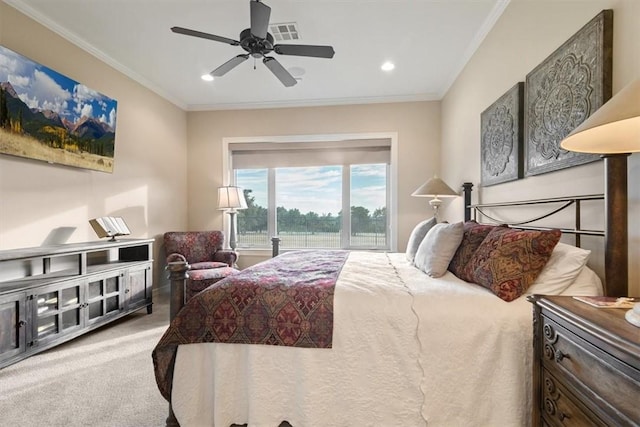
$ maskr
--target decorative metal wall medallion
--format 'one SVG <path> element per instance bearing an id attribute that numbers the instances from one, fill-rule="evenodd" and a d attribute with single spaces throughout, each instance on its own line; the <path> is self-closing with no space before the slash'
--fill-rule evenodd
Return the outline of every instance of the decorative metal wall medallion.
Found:
<path id="1" fill-rule="evenodd" d="M 486 186 L 519 179 L 523 177 L 522 156 L 523 114 L 523 100 L 524 84 L 519 82 L 505 93 L 481 114 L 481 185 Z"/>
<path id="2" fill-rule="evenodd" d="M 565 137 L 611 97 L 612 68 L 613 10 L 603 10 L 552 54 L 526 76 L 525 103 L 525 141 L 526 175 L 536 175 L 599 160 L 599 155 L 570 152 L 562 149 L 559 144 Z"/>

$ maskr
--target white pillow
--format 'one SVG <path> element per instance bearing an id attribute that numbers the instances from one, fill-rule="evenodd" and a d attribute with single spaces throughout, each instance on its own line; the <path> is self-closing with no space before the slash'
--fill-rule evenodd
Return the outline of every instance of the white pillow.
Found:
<path id="1" fill-rule="evenodd" d="M 526 294 L 555 295 L 559 295 L 571 285 L 587 263 L 591 251 L 559 242 L 555 247 L 550 258 L 538 277 L 531 286 L 527 289 Z"/>
<path id="2" fill-rule="evenodd" d="M 587 266 L 585 266 L 580 272 L 572 284 L 559 295 L 578 296 L 600 296 L 604 294 L 602 282 L 596 273 Z"/>
<path id="3" fill-rule="evenodd" d="M 464 230 L 462 221 L 454 224 L 442 223 L 436 224 L 429 230 L 419 246 L 414 261 L 415 266 L 431 277 L 437 278 L 443 276 L 447 271 L 449 264 L 462 240 Z"/>
<path id="4" fill-rule="evenodd" d="M 414 262 L 415 256 L 418 248 L 420 244 L 428 232 L 437 222 L 435 217 L 428 219 L 423 221 L 416 225 L 410 235 L 407 246 L 406 251 L 406 256 L 408 261 L 412 263 Z"/>

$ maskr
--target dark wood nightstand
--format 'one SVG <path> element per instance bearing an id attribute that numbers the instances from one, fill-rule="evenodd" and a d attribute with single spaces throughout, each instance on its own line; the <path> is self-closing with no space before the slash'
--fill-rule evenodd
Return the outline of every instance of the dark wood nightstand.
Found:
<path id="1" fill-rule="evenodd" d="M 595 308 L 569 297 L 535 295 L 529 298 L 534 305 L 533 415 L 532 426 L 640 426 L 640 329 L 627 322 L 624 317 L 626 309 L 611 309 Z"/>

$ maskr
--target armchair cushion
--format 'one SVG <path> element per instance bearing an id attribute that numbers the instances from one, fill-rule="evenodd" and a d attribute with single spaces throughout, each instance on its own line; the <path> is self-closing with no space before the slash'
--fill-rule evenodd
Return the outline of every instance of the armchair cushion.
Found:
<path id="1" fill-rule="evenodd" d="M 224 262 L 210 261 L 208 262 L 201 262 L 190 264 L 190 270 L 203 270 L 221 268 L 225 267 L 229 267 L 229 264 Z"/>
<path id="2" fill-rule="evenodd" d="M 238 271 L 230 267 L 225 267 L 221 268 L 208 269 L 194 270 L 189 270 L 187 273 L 190 280 L 195 281 L 206 281 L 214 279 L 214 283 L 218 280 L 225 277 L 230 274 L 237 272 Z"/>

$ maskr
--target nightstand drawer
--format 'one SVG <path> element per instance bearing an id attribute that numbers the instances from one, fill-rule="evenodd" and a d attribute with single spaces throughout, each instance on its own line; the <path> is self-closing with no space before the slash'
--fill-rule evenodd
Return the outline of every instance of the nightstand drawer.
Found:
<path id="1" fill-rule="evenodd" d="M 570 390 L 588 405 L 593 405 L 602 409 L 612 418 L 606 423 L 613 422 L 618 425 L 636 425 L 640 420 L 640 400 L 629 397 L 640 396 L 640 371 L 613 357 L 608 353 L 579 337 L 550 318 L 541 316 L 543 343 L 540 356 L 544 367 L 557 378 L 565 378 L 564 383 Z"/>
<path id="2" fill-rule="evenodd" d="M 543 383 L 542 392 L 543 416 L 545 421 L 554 426 L 574 426 L 578 427 L 595 426 L 606 426 L 606 424 L 600 420 L 592 413 L 587 409 L 581 406 L 577 399 L 563 386 L 561 382 L 552 376 L 547 370 L 543 370 Z"/>

